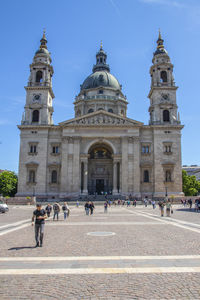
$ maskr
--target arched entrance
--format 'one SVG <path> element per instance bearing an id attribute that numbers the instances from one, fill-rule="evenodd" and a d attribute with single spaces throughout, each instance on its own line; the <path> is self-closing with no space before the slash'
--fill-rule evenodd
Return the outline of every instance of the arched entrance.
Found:
<path id="1" fill-rule="evenodd" d="M 89 150 L 88 155 L 89 153 L 88 162 L 88 193 L 91 194 L 97 194 L 99 195 L 107 193 L 108 194 L 112 194 L 113 186 L 113 152 L 111 148 L 107 145 L 103 144 L 94 144 Z"/>

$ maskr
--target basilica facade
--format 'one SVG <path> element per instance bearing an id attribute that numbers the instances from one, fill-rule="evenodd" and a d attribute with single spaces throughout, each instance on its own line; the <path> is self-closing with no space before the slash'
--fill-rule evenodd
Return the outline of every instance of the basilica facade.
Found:
<path id="1" fill-rule="evenodd" d="M 181 139 L 181 131 L 182 127 L 177 109 L 176 96 L 177 87 L 175 84 L 173 74 L 173 65 L 166 50 L 160 32 L 157 42 L 157 48 L 153 55 L 152 65 L 150 69 L 151 83 L 150 91 L 148 96 L 150 101 L 149 112 L 150 119 L 148 124 L 146 125 L 127 116 L 128 101 L 122 91 L 122 87 L 118 81 L 110 72 L 110 68 L 107 62 L 107 55 L 101 46 L 99 51 L 96 55 L 96 63 L 93 67 L 92 74 L 87 77 L 82 84 L 79 93 L 74 102 L 74 118 L 54 125 L 52 120 L 54 95 L 52 85 L 53 68 L 51 64 L 51 57 L 47 47 L 47 40 L 44 32 L 39 49 L 36 53 L 30 66 L 30 76 L 26 88 L 26 102 L 21 124 L 18 127 L 21 133 L 20 142 L 18 196 L 30 196 L 34 194 L 39 198 L 48 199 L 63 199 L 85 195 L 95 194 L 130 195 L 137 197 L 164 197 L 166 193 L 169 195 L 182 196 Z"/>

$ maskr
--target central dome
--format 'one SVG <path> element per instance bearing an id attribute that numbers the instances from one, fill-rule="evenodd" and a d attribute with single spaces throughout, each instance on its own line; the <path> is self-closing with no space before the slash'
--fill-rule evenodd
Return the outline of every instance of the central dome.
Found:
<path id="1" fill-rule="evenodd" d="M 102 71 L 97 71 L 93 73 L 85 79 L 85 80 L 81 86 L 81 90 L 86 89 L 96 88 L 101 86 L 106 87 L 112 88 L 120 91 L 121 87 L 117 79 L 111 74 L 107 71 L 100 70 Z"/>
<path id="2" fill-rule="evenodd" d="M 87 89 L 91 89 L 99 87 L 106 87 L 111 88 L 117 90 L 121 90 L 121 86 L 116 78 L 111 74 L 110 73 L 110 68 L 108 64 L 106 62 L 107 56 L 103 49 L 101 44 L 100 50 L 99 51 L 96 55 L 96 63 L 93 67 L 93 73 L 87 77 L 81 86 L 81 90 Z"/>

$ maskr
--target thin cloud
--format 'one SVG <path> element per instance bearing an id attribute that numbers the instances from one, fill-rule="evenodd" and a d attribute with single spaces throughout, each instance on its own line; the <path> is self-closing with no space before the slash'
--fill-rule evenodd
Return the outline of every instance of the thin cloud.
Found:
<path id="1" fill-rule="evenodd" d="M 110 3 L 119 17 L 121 18 L 121 14 L 120 10 L 116 4 L 114 0 L 109 0 Z"/>
<path id="2" fill-rule="evenodd" d="M 163 5 L 171 6 L 179 8 L 185 8 L 186 6 L 185 4 L 178 1 L 168 0 L 139 0 L 140 2 L 148 4 L 152 4 Z"/>

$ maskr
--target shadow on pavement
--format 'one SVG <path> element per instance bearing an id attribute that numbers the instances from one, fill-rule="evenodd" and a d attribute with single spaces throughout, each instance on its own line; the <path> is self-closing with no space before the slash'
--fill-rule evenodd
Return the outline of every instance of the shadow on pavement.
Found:
<path id="1" fill-rule="evenodd" d="M 197 213 L 195 209 L 193 207 L 192 209 L 188 208 L 178 208 L 180 209 L 176 209 L 176 211 L 180 211 L 189 212 Z M 200 211 L 199 210 L 199 212 L 200 212 Z"/>
<path id="2" fill-rule="evenodd" d="M 26 246 L 24 247 L 15 247 L 7 249 L 9 250 L 18 250 L 29 249 L 33 249 L 37 247 L 33 246 Z"/>

